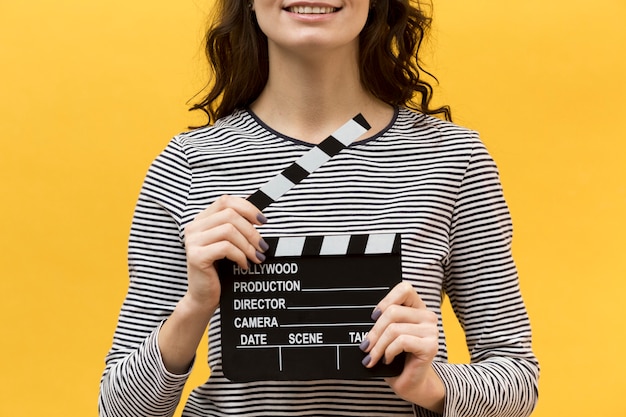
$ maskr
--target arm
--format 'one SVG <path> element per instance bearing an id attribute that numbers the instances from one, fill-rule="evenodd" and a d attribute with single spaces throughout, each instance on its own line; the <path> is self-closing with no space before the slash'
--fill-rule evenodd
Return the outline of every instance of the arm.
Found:
<path id="1" fill-rule="evenodd" d="M 531 349 L 531 334 L 529 320 L 520 292 L 517 271 L 511 255 L 512 225 L 509 211 L 504 199 L 496 166 L 482 144 L 477 140 L 460 188 L 451 223 L 449 262 L 446 267 L 445 291 L 464 330 L 472 364 L 455 365 L 436 362 L 432 364 L 446 387 L 445 416 L 529 416 L 537 402 L 538 363 Z"/>
<path id="2" fill-rule="evenodd" d="M 450 226 L 450 252 L 445 264 L 446 272 L 444 285 L 460 322 L 465 330 L 472 361 L 469 365 L 444 364 L 435 360 L 438 346 L 437 318 L 427 308 L 413 288 L 406 283 L 399 284 L 378 305 L 373 317 L 377 321 L 368 335 L 369 342 L 361 347 L 369 354 L 364 364 L 371 367 L 380 360 L 389 360 L 402 351 L 408 352 L 403 374 L 386 380 L 399 396 L 415 404 L 417 416 L 443 415 L 456 417 L 467 416 L 475 417 L 528 416 L 533 409 L 537 399 L 538 365 L 530 347 L 530 328 L 526 311 L 520 295 L 516 269 L 511 256 L 511 241 L 512 229 L 509 211 L 504 201 L 496 167 L 482 144 L 477 140 L 461 183 Z"/>
<path id="3" fill-rule="evenodd" d="M 178 143 L 173 141 L 151 166 L 143 186 L 135 212 L 129 244 L 130 286 L 120 314 L 112 348 L 108 355 L 100 389 L 99 406 L 100 416 L 172 416 L 177 405 L 199 342 L 219 302 L 220 292 L 219 282 L 214 266 L 214 261 L 226 257 L 247 268 L 247 258 L 260 262 L 264 246 L 253 224 L 261 224 L 263 219 L 254 206 L 240 198 L 223 196 L 204 210 L 182 231 L 182 219 L 192 175 L 184 154 Z"/>
<path id="4" fill-rule="evenodd" d="M 158 339 L 162 323 L 169 317 L 186 290 L 186 258 L 180 230 L 180 219 L 187 197 L 187 189 L 190 175 L 184 155 L 176 143 L 172 142 L 152 164 L 147 174 L 136 205 L 129 239 L 128 260 L 130 281 L 128 291 L 122 306 L 114 336 L 113 345 L 106 358 L 106 365 L 101 382 L 99 398 L 99 414 L 104 417 L 136 415 L 171 416 L 177 405 L 188 374 L 175 375 L 165 368 L 158 345 Z"/>

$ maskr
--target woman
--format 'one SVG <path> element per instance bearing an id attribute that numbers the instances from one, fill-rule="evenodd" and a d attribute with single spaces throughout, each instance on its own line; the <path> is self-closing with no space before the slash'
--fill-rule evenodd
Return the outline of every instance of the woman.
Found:
<path id="1" fill-rule="evenodd" d="M 172 416 L 193 362 L 197 346 L 208 325 L 210 378 L 190 395 L 183 416 L 260 415 L 368 415 L 525 416 L 531 413 L 537 398 L 538 365 L 530 346 L 530 328 L 510 250 L 512 227 L 495 165 L 475 133 L 428 115 L 448 109 L 430 109 L 431 87 L 421 79 L 417 53 L 429 21 L 417 4 L 404 0 L 219 0 L 217 21 L 207 35 L 207 51 L 217 77 L 206 99 L 195 107 L 208 113 L 209 125 L 175 137 L 151 166 L 137 203 L 129 244 L 130 285 L 101 384 L 99 408 L 102 416 Z M 221 366 L 218 261 L 226 257 L 243 268 L 262 263 L 268 246 L 262 236 L 374 233 L 402 233 L 403 280 L 380 301 L 371 316 L 375 323 L 360 347 L 367 354 L 362 365 L 369 368 L 407 352 L 403 370 L 397 377 L 356 381 L 333 380 L 233 383 L 224 377 Z M 372 129 L 262 212 L 244 199 L 357 113 L 362 113 Z M 443 293 L 447 294 L 466 333 L 472 365 L 447 364 L 440 310 Z"/>

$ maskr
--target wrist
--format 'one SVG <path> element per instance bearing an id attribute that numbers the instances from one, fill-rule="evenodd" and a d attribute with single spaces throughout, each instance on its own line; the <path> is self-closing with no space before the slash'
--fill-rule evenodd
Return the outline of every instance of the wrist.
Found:
<path id="1" fill-rule="evenodd" d="M 418 390 L 419 392 L 419 401 L 415 403 L 424 408 L 439 414 L 443 414 L 445 401 L 445 385 L 431 365 L 428 370 Z"/>
<path id="2" fill-rule="evenodd" d="M 196 352 L 199 343 L 205 332 L 211 317 L 215 310 L 204 303 L 195 302 L 192 297 L 186 295 L 179 302 L 170 316 L 163 324 L 159 333 L 159 337 L 158 342 L 162 357 L 163 363 L 168 371 L 174 374 L 182 374 L 187 372 Z"/>
<path id="3" fill-rule="evenodd" d="M 213 305 L 205 300 L 199 299 L 188 292 L 187 292 L 179 302 L 176 307 L 175 311 L 182 316 L 188 319 L 195 321 L 203 322 L 207 324 L 217 308 L 217 305 Z"/>

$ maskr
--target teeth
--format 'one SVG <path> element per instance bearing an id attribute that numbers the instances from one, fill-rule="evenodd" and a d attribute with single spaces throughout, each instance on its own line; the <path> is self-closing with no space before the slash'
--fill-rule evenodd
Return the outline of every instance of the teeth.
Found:
<path id="1" fill-rule="evenodd" d="M 337 9 L 333 7 L 329 7 L 307 6 L 296 6 L 288 8 L 289 12 L 300 14 L 326 14 L 335 12 Z"/>

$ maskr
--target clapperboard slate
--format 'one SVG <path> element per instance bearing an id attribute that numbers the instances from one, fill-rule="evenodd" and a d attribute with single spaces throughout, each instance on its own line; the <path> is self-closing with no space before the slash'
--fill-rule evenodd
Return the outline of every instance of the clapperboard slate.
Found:
<path id="1" fill-rule="evenodd" d="M 275 380 L 355 379 L 397 375 L 403 370 L 404 356 L 400 355 L 389 365 L 380 363 L 368 370 L 361 363 L 365 355 L 358 347 L 373 325 L 371 314 L 376 305 L 401 279 L 400 234 L 370 234 L 366 235 L 298 236 L 264 237 L 270 248 L 263 263 L 244 270 L 231 261 L 223 260 L 217 264 L 222 287 L 220 306 L 222 365 L 225 376 L 234 381 Z M 247 198 L 261 211 L 270 205 L 369 129 L 367 122 L 360 113 Z"/>
<path id="2" fill-rule="evenodd" d="M 403 368 L 404 358 L 401 354 L 390 365 L 378 364 L 371 369 L 365 368 L 361 362 L 365 355 L 358 347 L 374 324 L 370 317 L 377 303 L 401 280 L 400 234 L 373 234 L 369 235 L 348 235 L 264 238 L 270 246 L 266 261 L 247 270 L 230 261 L 221 261 L 218 266 L 222 287 L 221 302 L 222 350 L 223 372 L 232 381 L 273 380 L 356 379 L 398 375 Z"/>

